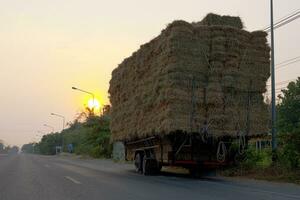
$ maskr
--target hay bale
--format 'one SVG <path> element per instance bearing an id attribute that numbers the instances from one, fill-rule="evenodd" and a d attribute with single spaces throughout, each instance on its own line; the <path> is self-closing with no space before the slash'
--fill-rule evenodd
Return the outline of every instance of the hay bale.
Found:
<path id="1" fill-rule="evenodd" d="M 228 26 L 233 27 L 238 29 L 242 29 L 243 28 L 243 24 L 240 18 L 239 17 L 225 16 L 221 16 L 216 14 L 210 13 L 200 22 L 194 24 L 197 26 L 201 25 L 214 26 L 218 25 L 221 26 Z"/>
<path id="2" fill-rule="evenodd" d="M 210 132 L 216 137 L 227 135 L 235 136 L 238 131 L 247 132 L 249 136 L 257 135 L 266 131 L 267 115 L 267 110 L 261 94 L 266 91 L 266 82 L 270 75 L 269 68 L 269 48 L 266 42 L 266 33 L 259 31 L 250 33 L 242 29 L 243 25 L 239 17 L 221 16 L 210 14 L 199 23 L 188 23 L 184 21 L 175 21 L 167 26 L 158 37 L 143 45 L 128 58 L 123 61 L 112 73 L 109 90 L 111 105 L 111 129 L 113 140 L 130 140 L 155 135 L 163 135 L 179 130 L 185 132 L 198 132 L 206 122 L 210 122 Z M 249 102 L 253 105 L 253 109 L 248 107 Z"/>

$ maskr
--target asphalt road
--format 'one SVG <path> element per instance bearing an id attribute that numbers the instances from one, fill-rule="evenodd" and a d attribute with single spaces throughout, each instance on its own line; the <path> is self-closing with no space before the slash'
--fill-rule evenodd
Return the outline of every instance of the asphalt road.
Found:
<path id="1" fill-rule="evenodd" d="M 202 200 L 217 200 L 222 199 L 235 200 L 244 199 L 242 200 L 295 199 L 300 199 L 300 187 L 292 184 L 275 183 L 247 180 L 234 180 L 222 178 L 213 178 L 193 179 L 172 174 L 165 173 L 155 176 L 143 176 L 135 173 L 131 165 L 114 163 L 108 160 L 83 160 L 72 158 L 64 158 L 53 156 L 21 155 L 0 155 L 0 200 L 89 200 L 99 199 L 108 200 L 114 199 L 119 200 L 140 200 L 181 199 L 188 200 L 193 199 Z"/>

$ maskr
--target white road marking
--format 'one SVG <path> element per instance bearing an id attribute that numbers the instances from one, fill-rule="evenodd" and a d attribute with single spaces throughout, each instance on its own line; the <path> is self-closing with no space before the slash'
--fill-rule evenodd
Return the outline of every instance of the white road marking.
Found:
<path id="1" fill-rule="evenodd" d="M 82 183 L 78 181 L 71 177 L 67 176 L 65 176 L 65 178 L 71 181 L 76 184 L 80 184 Z"/>
<path id="2" fill-rule="evenodd" d="M 43 165 L 47 168 L 49 168 L 51 167 L 47 164 Z"/>

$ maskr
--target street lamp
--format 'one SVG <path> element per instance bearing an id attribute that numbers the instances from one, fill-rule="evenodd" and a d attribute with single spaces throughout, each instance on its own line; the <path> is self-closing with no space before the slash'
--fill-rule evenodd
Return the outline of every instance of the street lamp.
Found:
<path id="1" fill-rule="evenodd" d="M 44 126 L 49 128 L 53 130 L 51 131 L 54 132 L 54 127 L 46 124 L 43 124 Z"/>
<path id="2" fill-rule="evenodd" d="M 42 134 L 42 135 L 46 133 L 43 132 L 38 130 L 37 133 Z"/>
<path id="3" fill-rule="evenodd" d="M 56 116 L 60 118 L 62 118 L 63 122 L 63 126 L 61 127 L 63 127 L 62 130 L 63 131 L 65 127 L 65 117 L 62 115 L 54 113 L 51 113 L 51 115 Z M 64 143 L 64 139 L 62 134 L 62 150 L 63 152 Z"/>
<path id="4" fill-rule="evenodd" d="M 37 133 L 39 133 L 35 136 L 41 139 L 45 133 L 41 131 L 38 130 Z"/>
<path id="5" fill-rule="evenodd" d="M 62 128 L 63 126 L 62 130 L 64 130 L 65 126 L 65 117 L 59 114 L 53 113 L 51 113 L 51 115 L 59 117 L 63 119 L 63 123 Z"/>
<path id="6" fill-rule="evenodd" d="M 77 90 L 82 92 L 85 93 L 90 94 L 92 96 L 93 100 L 93 106 L 92 110 L 94 111 L 95 101 L 94 102 L 95 98 L 95 95 L 92 93 L 88 91 L 83 90 L 76 87 L 72 87 L 73 90 Z"/>

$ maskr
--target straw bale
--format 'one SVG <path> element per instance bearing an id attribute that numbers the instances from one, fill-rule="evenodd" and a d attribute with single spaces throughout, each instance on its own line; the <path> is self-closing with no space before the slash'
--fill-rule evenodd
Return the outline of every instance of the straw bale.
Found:
<path id="1" fill-rule="evenodd" d="M 238 29 L 242 29 L 243 28 L 243 24 L 240 18 L 238 17 L 226 16 L 222 16 L 211 13 L 210 12 L 200 23 L 199 21 L 199 25 L 202 24 L 200 25 L 215 26 L 213 25 L 228 26 L 233 27 Z"/>
<path id="2" fill-rule="evenodd" d="M 268 111 L 261 94 L 266 91 L 266 82 L 270 75 L 269 68 L 270 57 L 269 53 L 270 49 L 267 44 L 266 33 L 261 31 L 249 32 L 242 29 L 243 25 L 239 17 L 220 16 L 209 13 L 201 22 L 191 23 L 179 20 L 169 24 L 157 37 L 140 47 L 140 49 L 127 58 L 113 71 L 109 90 L 111 105 L 111 128 L 113 140 L 130 140 L 155 135 L 167 134 L 179 130 L 183 132 L 198 132 L 206 123 L 210 123 L 209 131 L 216 137 L 227 135 L 236 136 L 237 131 L 243 131 L 252 136 L 266 132 L 268 121 Z"/>

